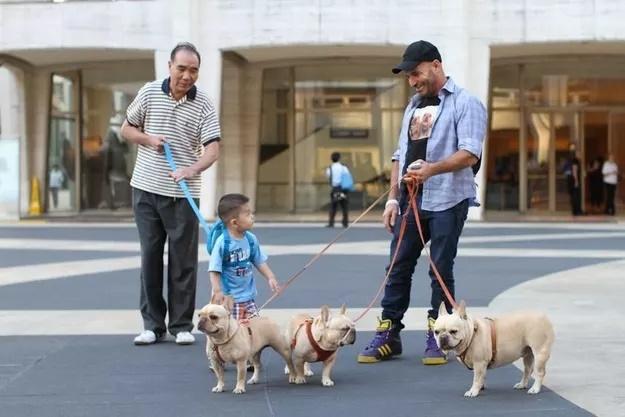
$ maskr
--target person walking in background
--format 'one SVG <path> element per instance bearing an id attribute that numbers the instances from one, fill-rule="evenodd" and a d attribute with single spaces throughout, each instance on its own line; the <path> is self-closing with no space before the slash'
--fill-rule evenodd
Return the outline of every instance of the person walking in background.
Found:
<path id="1" fill-rule="evenodd" d="M 334 152 L 331 156 L 332 163 L 326 170 L 326 175 L 329 179 L 331 190 L 330 196 L 329 219 L 327 227 L 334 227 L 335 217 L 338 206 L 340 205 L 342 210 L 342 221 L 343 227 L 348 227 L 348 215 L 349 199 L 348 195 L 350 190 L 344 187 L 344 176 L 352 177 L 348 168 L 340 162 L 341 156 L 339 152 Z"/>
<path id="2" fill-rule="evenodd" d="M 581 204 L 581 184 L 580 180 L 581 176 L 581 166 L 575 146 L 571 144 L 569 153 L 569 157 L 566 164 L 564 173 L 567 181 L 567 186 L 570 199 L 571 211 L 574 216 L 582 215 Z"/>
<path id="3" fill-rule="evenodd" d="M 52 168 L 49 175 L 49 189 L 52 197 L 53 207 L 56 209 L 58 206 L 58 194 L 59 190 L 63 187 L 63 183 L 65 179 L 65 176 L 63 172 L 56 163 Z"/>
<path id="4" fill-rule="evenodd" d="M 383 215 L 383 221 L 387 230 L 393 234 L 390 251 L 392 258 L 398 245 L 402 220 L 401 216 L 409 212 L 409 196 L 401 178 L 407 174 L 420 185 L 418 194 L 415 198 L 426 242 L 429 241 L 432 260 L 440 272 L 449 291 L 454 296 L 455 284 L 453 268 L 459 240 L 470 205 L 476 205 L 476 189 L 473 169 L 480 160 L 487 124 L 487 114 L 484 105 L 475 97 L 460 87 L 444 72 L 440 53 L 434 45 L 426 41 L 417 41 L 408 46 L 399 65 L 393 69 L 393 74 L 404 73 L 409 84 L 416 92 L 406 108 L 398 141 L 398 148 L 392 158 L 391 189 Z M 406 229 L 395 264 L 389 274 L 382 301 L 382 318 L 378 324 L 374 338 L 358 355 L 359 363 L 375 363 L 402 353 L 400 332 L 404 327 L 402 321 L 409 306 L 412 276 L 424 245 L 420 238 L 414 213 L 410 209 L 410 214 L 406 219 Z M 422 362 L 426 365 L 446 364 L 446 354 L 438 348 L 433 331 L 433 325 L 438 315 L 439 307 L 444 300 L 444 293 L 433 272 L 430 268 L 431 294 L 431 307 L 427 314 L 427 332 Z M 419 161 L 421 166 L 417 169 L 409 168 L 412 163 Z"/>
<path id="5" fill-rule="evenodd" d="M 189 43 L 178 43 L 171 52 L 168 78 L 147 83 L 139 92 L 128 108 L 121 132 L 125 139 L 138 145 L 136 162 L 130 184 L 133 188 L 133 209 L 141 246 L 141 281 L 140 306 L 144 329 L 134 340 L 135 345 L 148 345 L 164 339 L 167 329 L 176 339 L 176 343 L 182 345 L 191 344 L 195 341 L 192 333 L 196 290 L 198 255 L 198 220 L 178 184 L 185 179 L 194 199 L 199 199 L 201 181 L 200 174 L 219 158 L 220 129 L 216 110 L 206 94 L 195 86 L 198 77 L 201 59 L 195 47 Z M 166 239 L 168 243 L 167 288 L 167 303 L 163 298 L 163 254 Z M 172 173 L 163 153 L 163 146 L 166 141 L 170 146 L 178 169 Z M 164 323 L 168 314 L 168 326 Z"/>
<path id="6" fill-rule="evenodd" d="M 616 186 L 618 182 L 618 167 L 614 161 L 614 158 L 612 154 L 608 154 L 608 159 L 604 162 L 601 170 L 603 177 L 603 181 L 605 185 L 606 193 L 606 197 L 605 214 L 611 215 L 615 215 L 615 198 Z"/>

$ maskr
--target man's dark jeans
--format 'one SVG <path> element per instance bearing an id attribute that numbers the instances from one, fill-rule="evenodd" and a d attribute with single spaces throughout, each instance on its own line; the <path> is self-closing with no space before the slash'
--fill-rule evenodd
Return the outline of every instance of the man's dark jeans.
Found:
<path id="1" fill-rule="evenodd" d="M 158 337 L 166 332 L 165 317 L 169 315 L 169 331 L 173 336 L 182 331 L 191 331 L 193 327 L 192 321 L 194 312 L 196 291 L 199 235 L 198 220 L 186 199 L 162 196 L 133 188 L 133 206 L 141 247 L 141 283 L 140 306 L 145 329 L 154 331 Z M 167 302 L 163 299 L 164 279 L 163 255 L 166 238 L 168 242 L 167 289 Z"/>
<path id="2" fill-rule="evenodd" d="M 432 259 L 450 292 L 454 296 L 454 283 L 453 266 L 457 251 L 458 241 L 468 214 L 468 199 L 446 210 L 438 212 L 420 210 L 419 214 L 426 243 L 431 240 L 430 251 Z M 383 308 L 382 319 L 391 319 L 396 329 L 400 330 L 404 327 L 401 321 L 409 306 L 412 276 L 423 247 L 413 212 L 410 210 L 404 235 L 396 260 L 386 285 L 383 299 L 381 303 Z M 433 272 L 430 267 L 431 289 L 431 308 L 428 312 L 428 317 L 436 319 L 441 301 L 446 301 L 444 293 Z M 402 219 L 399 215 L 394 225 L 393 238 L 391 245 L 391 261 L 397 246 Z M 402 216 L 408 212 L 408 199 L 404 197 L 400 203 Z M 420 206 L 420 197 L 417 197 L 417 206 Z M 446 302 L 447 308 L 450 312 L 450 303 Z"/>

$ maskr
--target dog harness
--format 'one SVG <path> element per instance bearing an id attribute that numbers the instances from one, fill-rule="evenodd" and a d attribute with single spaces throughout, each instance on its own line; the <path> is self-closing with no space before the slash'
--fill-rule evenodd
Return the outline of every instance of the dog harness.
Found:
<path id="1" fill-rule="evenodd" d="M 494 363 L 496 359 L 496 355 L 497 351 L 496 346 L 496 334 L 494 320 L 491 318 L 486 318 L 490 324 L 490 329 L 492 349 L 492 356 L 487 368 L 491 368 Z M 474 370 L 465 362 L 465 357 L 468 350 L 473 340 L 473 338 L 478 329 L 477 324 L 474 327 L 474 332 L 468 345 L 466 349 L 462 353 L 457 356 L 457 359 L 463 364 L 470 370 Z"/>
<path id="2" fill-rule="evenodd" d="M 309 341 L 311 345 L 317 354 L 316 362 L 322 361 L 326 360 L 336 352 L 336 350 L 326 350 L 320 347 L 314 337 L 312 333 L 312 327 L 313 319 L 309 318 L 302 322 L 298 327 L 295 333 L 291 342 L 291 347 L 292 351 L 295 348 L 297 340 L 297 336 L 300 330 L 304 326 L 306 326 L 306 333 Z"/>

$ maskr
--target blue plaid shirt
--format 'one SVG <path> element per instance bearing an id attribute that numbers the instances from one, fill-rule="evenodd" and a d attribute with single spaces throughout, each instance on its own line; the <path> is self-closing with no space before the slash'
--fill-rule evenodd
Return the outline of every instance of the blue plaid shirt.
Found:
<path id="1" fill-rule="evenodd" d="M 471 95 L 465 90 L 456 85 L 452 79 L 448 77 L 446 82 L 438 94 L 440 104 L 427 145 L 426 156 L 426 162 L 436 162 L 446 159 L 459 150 L 466 150 L 477 157 L 481 157 L 483 141 L 485 137 L 487 124 L 487 114 L 484 105 L 475 97 Z M 471 166 L 457 171 L 440 174 L 430 177 L 423 185 L 423 192 L 421 204 L 421 209 L 431 211 L 442 211 L 454 206 L 465 199 L 469 199 L 471 204 L 475 206 L 479 205 L 476 198 L 476 186 Z M 411 99 L 405 110 L 398 142 L 398 147 L 392 157 L 392 161 L 399 161 L 400 172 L 404 165 L 408 146 L 410 123 L 413 112 L 418 106 L 421 99 L 420 95 L 414 95 Z"/>

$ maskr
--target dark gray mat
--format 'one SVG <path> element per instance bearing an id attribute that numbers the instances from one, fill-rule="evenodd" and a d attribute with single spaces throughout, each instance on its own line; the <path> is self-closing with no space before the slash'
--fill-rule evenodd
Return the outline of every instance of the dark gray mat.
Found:
<path id="1" fill-rule="evenodd" d="M 520 379 L 520 372 L 512 366 L 490 370 L 487 376 L 487 389 L 477 399 L 466 399 L 462 396 L 471 383 L 472 373 L 457 363 L 436 367 L 421 366 L 417 352 L 421 350 L 424 332 L 403 332 L 405 356 L 384 363 L 369 365 L 357 364 L 354 358 L 373 333 L 359 333 L 356 346 L 346 347 L 340 354 L 333 373 L 335 387 L 328 388 L 320 386 L 319 365 L 312 365 L 316 373 L 305 386 L 288 385 L 280 358 L 274 352 L 264 351 L 263 358 L 265 370 L 260 384 L 248 387 L 247 394 L 236 396 L 230 392 L 234 384 L 235 373 L 231 365 L 226 374 L 226 392 L 217 395 L 209 392 L 216 380 L 207 367 L 203 340 L 193 346 L 181 347 L 171 342 L 145 347 L 132 347 L 130 336 L 40 337 L 0 337 L 0 363 L 18 365 L 0 381 L 0 399 L 3 416 L 19 417 L 34 416 L 40 417 L 183 416 L 294 416 L 321 417 L 346 415 L 373 416 L 507 416 L 575 417 L 592 415 L 547 389 L 535 397 L 511 388 Z"/>

